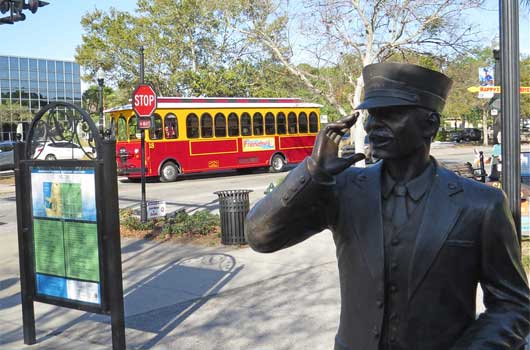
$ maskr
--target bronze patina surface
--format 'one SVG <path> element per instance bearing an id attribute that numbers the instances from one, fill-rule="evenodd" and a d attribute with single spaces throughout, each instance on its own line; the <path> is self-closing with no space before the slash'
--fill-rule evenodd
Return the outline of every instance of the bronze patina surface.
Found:
<path id="1" fill-rule="evenodd" d="M 251 247 L 258 252 L 271 252 L 292 246 L 325 229 L 331 229 L 335 241 L 341 289 L 341 310 L 340 323 L 335 342 L 335 350 L 503 350 L 522 349 L 529 330 L 530 309 L 528 284 L 521 262 L 521 254 L 513 221 L 503 192 L 478 182 L 460 177 L 443 167 L 429 155 L 431 143 L 439 127 L 441 113 L 452 82 L 444 74 L 409 64 L 384 63 L 366 66 L 363 72 L 365 82 L 365 99 L 357 109 L 367 109 L 369 114 L 365 127 L 370 140 L 373 156 L 382 160 L 367 168 L 349 167 L 364 156 L 358 154 L 345 159 L 336 157 L 341 136 L 356 122 L 357 114 L 328 125 L 319 132 L 312 155 L 292 171 L 281 185 L 255 205 L 248 214 L 245 233 Z M 486 311 L 477 318 L 475 304 L 478 284 L 483 288 Z"/>

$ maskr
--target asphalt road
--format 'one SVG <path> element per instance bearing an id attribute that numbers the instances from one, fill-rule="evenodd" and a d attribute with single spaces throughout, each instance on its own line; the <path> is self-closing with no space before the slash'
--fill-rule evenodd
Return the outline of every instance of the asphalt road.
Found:
<path id="1" fill-rule="evenodd" d="M 146 184 L 146 194 L 147 200 L 165 200 L 169 210 L 178 207 L 183 207 L 189 210 L 202 209 L 216 210 L 218 205 L 215 190 L 251 189 L 250 200 L 251 204 L 263 197 L 264 192 L 271 182 L 275 182 L 286 175 L 286 173 L 269 173 L 265 170 L 260 169 L 247 174 L 240 174 L 234 171 L 228 171 L 185 176 L 182 180 L 172 183 L 163 183 L 152 181 Z M 473 162 L 475 157 L 473 149 L 483 150 L 485 154 L 490 154 L 490 149 L 483 146 L 459 145 L 449 144 L 435 144 L 430 153 L 439 160 L 445 163 L 458 163 Z M 136 206 L 141 197 L 141 184 L 129 182 L 125 179 L 121 179 L 119 185 L 120 207 Z"/>
<path id="2" fill-rule="evenodd" d="M 168 213 L 180 207 L 190 211 L 205 209 L 216 212 L 218 208 L 217 196 L 213 192 L 222 190 L 245 189 L 254 190 L 250 195 L 251 205 L 264 196 L 264 192 L 271 182 L 276 182 L 288 173 L 270 173 L 264 170 L 255 170 L 247 174 L 241 174 L 235 171 L 228 171 L 190 175 L 183 176 L 183 179 L 173 183 L 162 183 L 151 180 L 146 185 L 146 197 L 148 201 L 162 200 L 166 202 Z M 491 147 L 467 145 L 456 145 L 449 143 L 445 144 L 433 144 L 431 154 L 439 160 L 445 163 L 459 163 L 472 162 L 475 157 L 472 149 L 483 150 L 487 156 L 491 151 Z M 8 229 L 16 230 L 16 203 L 14 191 L 14 186 L 1 185 L 0 192 L 0 232 Z M 119 199 L 120 207 L 125 208 L 129 207 L 138 208 L 141 197 L 141 183 L 131 182 L 124 178 L 120 178 L 118 182 Z"/>

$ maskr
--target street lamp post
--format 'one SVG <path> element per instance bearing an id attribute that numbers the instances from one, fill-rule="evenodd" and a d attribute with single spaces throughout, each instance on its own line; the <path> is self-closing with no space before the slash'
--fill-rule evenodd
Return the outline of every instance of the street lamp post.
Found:
<path id="1" fill-rule="evenodd" d="M 519 3 L 515 0 L 499 0 L 500 16 L 500 44 L 501 88 L 502 132 L 502 187 L 506 193 L 517 231 L 519 240 L 521 243 L 521 221 L 520 184 L 521 179 L 520 156 L 520 94 L 519 90 L 520 84 L 519 53 Z"/>
<path id="2" fill-rule="evenodd" d="M 103 135 L 104 129 L 104 124 L 103 103 L 103 90 L 105 74 L 102 68 L 100 66 L 96 73 L 96 76 L 98 84 L 98 95 L 99 101 L 98 101 L 99 123 L 99 130 L 101 135 Z"/>

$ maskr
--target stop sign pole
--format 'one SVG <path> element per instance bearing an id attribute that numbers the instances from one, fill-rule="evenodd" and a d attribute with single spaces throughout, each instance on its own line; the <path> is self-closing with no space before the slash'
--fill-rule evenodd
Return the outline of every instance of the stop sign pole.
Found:
<path id="1" fill-rule="evenodd" d="M 153 88 L 148 84 L 144 84 L 144 61 L 143 46 L 140 49 L 140 83 L 133 92 L 132 99 L 132 106 L 138 118 L 138 122 L 137 124 L 141 131 L 141 193 L 140 218 L 142 223 L 147 222 L 147 209 L 145 185 L 145 130 L 150 128 L 152 123 L 152 115 L 157 106 L 157 97 Z"/>

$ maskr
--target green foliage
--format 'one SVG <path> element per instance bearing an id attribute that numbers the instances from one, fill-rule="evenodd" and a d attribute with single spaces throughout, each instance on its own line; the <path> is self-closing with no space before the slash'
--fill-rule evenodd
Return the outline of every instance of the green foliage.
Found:
<path id="1" fill-rule="evenodd" d="M 82 97 L 83 105 L 82 107 L 90 113 L 97 113 L 99 105 L 99 85 L 91 85 L 88 89 L 84 91 Z M 103 103 L 104 109 L 109 106 L 107 102 L 108 102 L 108 97 L 113 93 L 113 89 L 107 86 L 103 86 Z"/>
<path id="2" fill-rule="evenodd" d="M 146 231 L 144 230 L 159 231 L 164 238 L 168 235 L 205 235 L 214 232 L 220 225 L 220 219 L 218 215 L 215 215 L 205 210 L 196 212 L 190 215 L 184 211 L 179 212 L 173 217 L 166 217 L 163 219 L 153 219 L 149 220 L 145 223 L 141 223 L 140 219 L 129 209 L 120 210 L 120 221 L 122 225 L 131 230 Z"/>
<path id="3" fill-rule="evenodd" d="M 220 226 L 220 220 L 218 215 L 211 214 L 208 210 L 201 211 L 198 211 L 190 215 L 184 212 L 180 213 L 174 218 L 167 219 L 164 223 L 163 232 L 165 234 L 172 234 L 181 235 L 185 234 L 194 235 L 204 235 L 213 232 L 216 228 Z"/>
<path id="4" fill-rule="evenodd" d="M 445 142 L 443 141 L 448 141 L 449 136 L 449 132 L 448 131 L 444 129 L 440 129 L 436 135 L 435 140 L 436 141 Z"/>
<path id="5" fill-rule="evenodd" d="M 21 121 L 30 121 L 33 119 L 33 115 L 27 107 L 22 107 L 17 104 L 6 103 L 8 104 L 1 103 L 0 106 L 0 121 L 7 122 L 12 120 L 16 122 Z"/>

